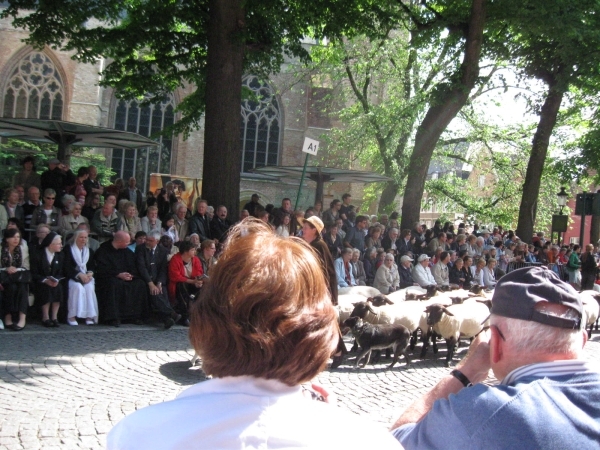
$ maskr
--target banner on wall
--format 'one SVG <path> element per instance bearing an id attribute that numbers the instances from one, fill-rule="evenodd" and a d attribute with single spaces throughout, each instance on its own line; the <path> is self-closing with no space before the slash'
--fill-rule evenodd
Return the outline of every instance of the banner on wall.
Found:
<path id="1" fill-rule="evenodd" d="M 158 174 L 154 173 L 150 175 L 150 190 L 157 196 L 162 188 L 169 182 L 173 183 L 173 190 L 178 200 L 185 204 L 190 211 L 194 212 L 194 203 L 201 194 L 202 180 L 198 178 L 193 178 L 170 174 Z"/>

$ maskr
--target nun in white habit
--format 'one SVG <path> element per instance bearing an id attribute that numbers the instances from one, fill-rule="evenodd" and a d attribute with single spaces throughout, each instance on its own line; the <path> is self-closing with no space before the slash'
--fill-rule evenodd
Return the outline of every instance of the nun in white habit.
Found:
<path id="1" fill-rule="evenodd" d="M 68 324 L 72 326 L 78 325 L 77 318 L 85 319 L 87 325 L 93 325 L 97 323 L 98 317 L 98 305 L 95 292 L 94 267 L 93 257 L 94 251 L 87 247 L 88 238 L 88 234 L 86 230 L 76 230 L 70 243 L 65 249 L 65 272 L 68 278 Z"/>

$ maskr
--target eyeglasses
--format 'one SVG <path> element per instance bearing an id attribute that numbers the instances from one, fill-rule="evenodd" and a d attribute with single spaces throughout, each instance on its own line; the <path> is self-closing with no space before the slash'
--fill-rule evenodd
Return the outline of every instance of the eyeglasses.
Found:
<path id="1" fill-rule="evenodd" d="M 489 325 L 494 328 L 495 328 L 499 335 L 503 341 L 506 341 L 506 339 L 501 330 L 495 325 Z"/>
<path id="2" fill-rule="evenodd" d="M 45 197 L 45 199 L 51 200 L 55 200 L 55 197 Z"/>

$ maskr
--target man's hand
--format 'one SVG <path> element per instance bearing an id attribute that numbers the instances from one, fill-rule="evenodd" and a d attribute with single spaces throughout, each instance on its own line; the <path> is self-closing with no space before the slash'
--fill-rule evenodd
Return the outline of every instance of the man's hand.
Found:
<path id="1" fill-rule="evenodd" d="M 432 408 L 435 401 L 443 398 L 447 399 L 451 393 L 457 393 L 464 388 L 460 381 L 451 376 L 447 376 L 441 380 L 435 387 L 421 398 L 412 404 L 395 423 L 392 427 L 393 429 L 408 423 L 416 423 L 423 419 Z M 473 384 L 479 383 L 487 378 L 490 367 L 489 332 L 486 331 L 479 334 L 472 343 L 468 354 L 465 358 L 457 367 Z"/>
<path id="2" fill-rule="evenodd" d="M 457 367 L 474 385 L 485 380 L 491 367 L 489 342 L 490 336 L 489 330 L 487 330 L 482 332 L 475 338 L 471 344 L 467 355 Z"/>
<path id="3" fill-rule="evenodd" d="M 154 295 L 159 295 L 161 290 L 160 289 L 158 286 L 156 286 L 152 281 L 148 283 L 150 292 L 151 295 L 156 296 Z"/>
<path id="4" fill-rule="evenodd" d="M 54 288 L 58 286 L 58 282 L 57 281 L 49 280 L 51 279 L 46 279 L 45 282 L 47 285 Z"/>
<path id="5" fill-rule="evenodd" d="M 131 281 L 133 278 L 134 277 L 130 274 L 126 272 L 125 272 L 117 274 L 117 278 L 118 278 L 124 281 Z"/>
<path id="6" fill-rule="evenodd" d="M 17 268 L 13 266 L 11 266 L 6 269 L 6 271 L 7 273 L 12 275 L 13 274 L 17 272 Z"/>

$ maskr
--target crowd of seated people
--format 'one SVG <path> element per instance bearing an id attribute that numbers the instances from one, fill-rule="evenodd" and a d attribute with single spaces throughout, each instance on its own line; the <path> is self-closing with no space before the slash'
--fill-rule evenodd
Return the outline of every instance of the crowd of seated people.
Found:
<path id="1" fill-rule="evenodd" d="M 75 176 L 68 166 L 55 159 L 48 161 L 48 169 L 40 177 L 35 170 L 33 158 L 27 157 L 23 162 L 23 170 L 16 175 L 13 181 L 18 184 L 2 193 L 0 207 L 0 230 L 2 234 L 0 254 L 0 327 L 20 332 L 25 327 L 29 316 L 40 319 L 45 328 L 54 328 L 66 323 L 71 326 L 104 324 L 119 327 L 123 321 L 142 325 L 153 318 L 159 318 L 167 329 L 178 323 L 185 326 L 189 325 L 189 308 L 196 298 L 210 271 L 217 263 L 219 251 L 233 222 L 228 219 L 226 206 L 209 207 L 205 200 L 197 199 L 192 212 L 174 196 L 173 183 L 168 183 L 163 190 L 145 195 L 136 187 L 135 177 L 130 178 L 127 185 L 120 179 L 110 186 L 103 186 L 97 178 L 97 170 L 94 166 L 80 168 Z"/>
<path id="2" fill-rule="evenodd" d="M 106 187 L 99 183 L 95 166 L 79 169 L 76 176 L 65 163 L 52 159 L 42 177 L 33 175 L 33 159 L 25 158 L 22 171 L 14 178 L 15 186 L 5 191 L 0 209 L 0 228 L 3 232 L 0 263 L 0 316 L 3 326 L 17 331 L 25 327 L 29 311 L 38 316 L 47 328 L 58 327 L 61 322 L 73 326 L 103 324 L 120 326 L 121 322 L 146 323 L 154 313 L 169 329 L 175 323 L 188 324 L 189 308 L 218 259 L 229 229 L 233 224 L 224 205 L 211 206 L 200 197 L 190 207 L 178 200 L 172 181 L 156 192 L 143 195 L 132 176 L 126 185 L 121 179 Z M 398 215 L 364 216 L 351 204 L 352 197 L 348 194 L 332 201 L 324 212 L 321 204 L 294 212 L 289 198 L 282 199 L 281 206 L 261 205 L 259 194 L 254 194 L 240 215 L 240 221 L 251 215 L 269 224 L 275 233 L 283 237 L 303 235 L 303 222 L 312 216 L 318 216 L 324 225 L 321 235 L 332 260 L 338 288 L 363 285 L 374 286 L 384 294 L 410 286 L 447 288 L 456 287 L 468 288 L 475 283 L 491 290 L 509 268 L 527 264 L 548 264 L 565 268 L 561 272 L 574 287 L 589 289 L 596 285 L 597 257 L 593 247 L 582 252 L 578 246 L 557 246 L 545 240 L 543 233 L 537 233 L 529 243 L 521 241 L 511 230 L 481 228 L 437 222 L 429 230 L 423 223 L 415 223 L 412 229 L 398 229 Z"/>

